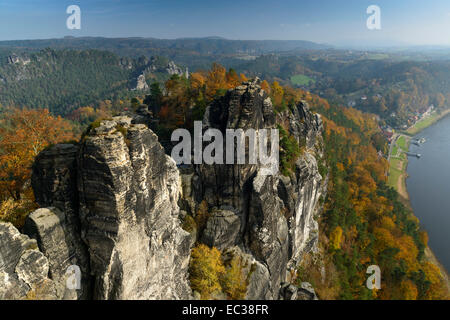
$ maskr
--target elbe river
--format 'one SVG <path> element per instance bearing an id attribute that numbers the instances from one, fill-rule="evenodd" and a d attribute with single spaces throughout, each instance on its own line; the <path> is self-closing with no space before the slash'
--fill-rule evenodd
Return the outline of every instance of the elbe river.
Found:
<path id="1" fill-rule="evenodd" d="M 410 152 L 422 154 L 422 158 L 409 157 L 409 162 L 407 172 L 409 176 L 406 181 L 412 207 L 423 228 L 428 232 L 429 238 L 429 246 L 435 254 L 437 258 L 444 266 L 448 272 L 450 269 L 450 115 L 435 124 L 427 128 L 414 138 L 425 138 L 427 141 L 419 147 L 411 143 Z"/>

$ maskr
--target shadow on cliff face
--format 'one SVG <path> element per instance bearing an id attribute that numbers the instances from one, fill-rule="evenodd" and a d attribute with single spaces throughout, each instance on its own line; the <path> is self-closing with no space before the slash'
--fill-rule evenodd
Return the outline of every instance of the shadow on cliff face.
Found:
<path id="1" fill-rule="evenodd" d="M 188 270 L 191 248 L 196 242 L 219 248 L 224 255 L 239 256 L 246 266 L 247 299 L 295 299 L 303 297 L 298 288 L 289 285 L 291 275 L 303 253 L 317 248 L 317 223 L 313 218 L 318 211 L 318 198 L 326 192 L 326 185 L 318 171 L 316 158 L 322 155 L 322 123 L 320 117 L 311 113 L 304 102 L 282 112 L 275 112 L 270 97 L 261 89 L 259 80 L 254 80 L 228 91 L 224 96 L 214 101 L 205 114 L 203 129 L 216 128 L 223 132 L 227 129 L 270 129 L 282 127 L 288 137 L 304 147 L 288 173 L 269 176 L 261 174 L 262 165 L 201 165 L 178 167 L 173 159 L 166 154 L 157 137 L 149 128 L 154 120 L 149 112 L 140 108 L 136 114 L 128 114 L 101 121 L 88 130 L 78 145 L 56 145 L 40 153 L 33 166 L 32 184 L 37 202 L 42 208 L 29 215 L 24 229 L 25 233 L 36 240 L 40 250 L 48 262 L 48 275 L 55 286 L 54 299 L 188 299 L 194 297 L 188 282 Z M 81 291 L 66 289 L 67 267 L 77 264 L 82 272 Z M 201 228 L 195 225 L 199 220 L 197 214 L 202 203 L 207 212 Z M 188 219 L 196 231 L 188 233 L 181 227 Z"/>
<path id="2" fill-rule="evenodd" d="M 326 186 L 318 171 L 315 155 L 322 155 L 322 123 L 320 117 L 311 113 L 306 104 L 301 103 L 291 109 L 281 112 L 276 112 L 268 95 L 261 89 L 259 80 L 254 80 L 228 91 L 224 96 L 216 100 L 207 108 L 203 122 L 203 130 L 218 129 L 224 134 L 227 129 L 257 130 L 278 128 L 281 124 L 288 136 L 304 147 L 302 154 L 297 158 L 293 170 L 286 176 L 280 173 L 272 176 L 261 175 L 262 166 L 249 164 L 245 165 L 195 165 L 182 170 L 189 192 L 184 197 L 180 207 L 195 218 L 200 202 L 206 201 L 211 213 L 205 228 L 195 239 L 210 246 L 214 246 L 223 251 L 235 247 L 239 249 L 234 253 L 239 255 L 250 264 L 255 264 L 260 271 L 250 274 L 247 299 L 278 299 L 282 282 L 290 281 L 288 271 L 295 267 L 305 250 L 316 250 L 318 225 L 314 218 L 318 201 L 321 195 L 326 192 Z"/>

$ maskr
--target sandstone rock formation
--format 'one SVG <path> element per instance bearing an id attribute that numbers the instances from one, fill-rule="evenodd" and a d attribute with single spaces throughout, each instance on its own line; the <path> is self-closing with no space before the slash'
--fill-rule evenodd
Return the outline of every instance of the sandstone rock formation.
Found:
<path id="1" fill-rule="evenodd" d="M 299 289 L 291 285 L 290 271 L 295 269 L 303 254 L 316 249 L 318 238 L 317 216 L 320 212 L 319 198 L 326 192 L 326 179 L 318 173 L 318 163 L 322 155 L 321 118 L 310 112 L 304 103 L 276 113 L 269 97 L 261 88 L 257 79 L 229 91 L 207 108 L 202 129 L 214 128 L 223 132 L 227 129 L 274 129 L 281 125 L 304 148 L 288 177 L 281 174 L 265 175 L 261 164 L 176 166 L 174 160 L 166 154 L 157 137 L 149 128 L 150 114 L 141 107 L 137 113 L 114 117 L 91 126 L 78 145 L 64 144 L 50 147 L 38 156 L 33 166 L 32 184 L 36 200 L 40 207 L 28 217 L 22 234 L 11 225 L 0 223 L 0 299 L 32 297 L 39 291 L 42 298 L 61 299 L 189 299 L 193 297 L 188 280 L 188 269 L 191 247 L 197 241 L 221 249 L 224 258 L 240 256 L 248 282 L 246 299 L 315 299 L 315 294 L 306 283 Z M 193 222 L 201 202 L 208 207 L 209 217 L 201 228 L 196 226 L 189 233 L 180 227 L 189 215 Z M 67 285 L 74 275 L 75 266 L 81 272 L 77 289 Z"/>
<path id="2" fill-rule="evenodd" d="M 149 87 L 146 81 L 145 74 L 140 74 L 136 79 L 134 85 L 132 86 L 132 90 L 135 91 L 135 90 L 140 91 L 147 90 Z"/>
<path id="3" fill-rule="evenodd" d="M 259 79 L 243 84 L 216 101 L 207 109 L 203 123 L 204 130 L 211 128 L 219 129 L 225 135 L 225 129 L 266 129 L 277 128 L 277 124 L 283 124 L 292 136 L 304 147 L 304 151 L 296 163 L 294 172 L 287 178 L 280 173 L 271 176 L 262 174 L 262 165 L 199 165 L 194 168 L 190 183 L 193 187 L 192 196 L 197 204 L 205 200 L 213 212 L 200 240 L 206 244 L 216 246 L 222 249 L 236 245 L 252 257 L 258 272 L 252 274 L 247 299 L 278 299 L 281 283 L 288 280 L 290 268 L 294 269 L 304 252 L 316 249 L 318 238 L 318 226 L 314 216 L 319 212 L 318 200 L 326 189 L 326 183 L 319 173 L 316 157 L 322 157 L 322 123 L 320 117 L 311 113 L 306 104 L 302 103 L 289 110 L 278 113 L 274 111 L 271 100 L 259 85 Z M 264 290 L 257 290 L 253 288 L 266 286 Z"/>
<path id="4" fill-rule="evenodd" d="M 37 157 L 33 166 L 32 185 L 37 203 L 41 208 L 30 214 L 25 223 L 24 232 L 38 241 L 39 248 L 50 261 L 50 273 L 52 277 L 58 284 L 58 297 L 66 299 L 86 299 L 91 297 L 91 290 L 89 268 L 89 260 L 87 248 L 81 238 L 81 224 L 79 216 L 79 197 L 76 191 L 77 185 L 77 156 L 79 152 L 79 147 L 71 144 L 61 144 L 44 151 Z M 79 266 L 81 273 L 81 288 L 75 291 L 70 290 L 66 292 L 67 287 L 65 282 L 67 270 L 72 265 Z"/>
<path id="5" fill-rule="evenodd" d="M 15 266 L 28 246 L 32 243 L 44 260 L 47 273 L 54 283 L 55 291 L 54 299 L 188 299 L 191 293 L 187 279 L 187 270 L 190 254 L 190 235 L 180 227 L 178 201 L 181 190 L 181 181 L 175 162 L 165 154 L 155 134 L 142 124 L 132 124 L 132 118 L 118 117 L 112 120 L 104 120 L 97 128 L 92 128 L 84 138 L 80 146 L 68 145 L 57 145 L 41 153 L 34 164 L 32 181 L 37 201 L 42 208 L 32 213 L 27 220 L 23 231 L 36 240 L 27 240 L 15 245 L 9 243 L 19 236 L 28 239 L 26 235 L 5 235 L 5 245 L 18 255 L 4 262 L 8 275 L 13 275 Z M 73 265 L 79 266 L 82 274 L 81 287 L 73 293 L 66 289 L 67 269 Z M 19 298 L 14 293 L 4 296 Z M 30 286 L 38 280 L 28 280 Z M 12 255 L 2 250 L 2 254 Z"/>
<path id="6" fill-rule="evenodd" d="M 186 76 L 186 78 L 189 78 L 189 74 L 187 70 L 185 72 L 171 60 L 165 63 L 161 61 L 161 57 L 152 57 L 149 59 L 146 57 L 139 57 L 134 65 L 132 60 L 125 58 L 121 58 L 120 62 L 120 66 L 126 69 L 131 70 L 135 65 L 136 69 L 131 84 L 131 90 L 135 91 L 136 90 L 141 91 L 148 90 L 149 87 L 146 81 L 146 77 L 150 75 L 160 74 L 164 74 L 170 76 L 176 75 L 181 76 Z"/>
<path id="7" fill-rule="evenodd" d="M 166 72 L 170 75 L 177 75 L 181 76 L 185 74 L 184 73 L 183 70 L 179 67 L 172 61 L 170 61 L 167 66 L 166 68 Z"/>
<path id="8" fill-rule="evenodd" d="M 49 277 L 49 263 L 47 258 L 38 249 L 36 241 L 20 233 L 12 224 L 0 222 L 0 300 L 9 299 L 21 299 L 32 298 L 34 294 L 39 294 L 41 299 L 56 299 L 56 294 L 55 283 Z"/>
<path id="9" fill-rule="evenodd" d="M 240 222 L 241 224 L 240 218 L 235 212 L 228 210 L 215 210 L 208 219 L 206 227 L 202 235 L 202 242 L 206 244 L 211 247 L 215 247 L 221 250 L 226 248 L 233 247 L 239 240 Z"/>
<path id="10" fill-rule="evenodd" d="M 289 283 L 282 283 L 280 291 L 280 299 L 283 300 L 318 300 L 317 296 L 314 289 L 310 283 L 306 282 L 302 282 L 299 287 L 293 285 Z"/>
<path id="11" fill-rule="evenodd" d="M 143 66 L 143 74 L 160 73 L 164 73 L 170 76 L 175 75 L 181 76 L 186 75 L 180 67 L 176 65 L 174 61 L 168 61 L 167 63 L 163 63 L 160 60 L 161 57 L 152 57 L 149 59 L 145 57 L 139 58 L 138 63 Z"/>
<path id="12" fill-rule="evenodd" d="M 26 57 L 21 57 L 15 54 L 13 54 L 9 56 L 8 55 L 7 60 L 8 64 L 19 64 L 26 65 L 30 63 L 30 58 Z"/>
<path id="13" fill-rule="evenodd" d="M 78 187 L 83 238 L 89 249 L 91 265 L 91 272 L 95 279 L 94 298 L 101 299 L 171 299 L 188 298 L 190 293 L 187 281 L 187 272 L 190 250 L 189 234 L 181 229 L 178 217 L 179 211 L 177 202 L 181 191 L 181 182 L 175 162 L 165 154 L 155 134 L 142 124 L 133 124 L 119 123 L 113 120 L 102 122 L 98 128 L 93 128 L 87 136 L 81 147 L 78 159 Z"/>

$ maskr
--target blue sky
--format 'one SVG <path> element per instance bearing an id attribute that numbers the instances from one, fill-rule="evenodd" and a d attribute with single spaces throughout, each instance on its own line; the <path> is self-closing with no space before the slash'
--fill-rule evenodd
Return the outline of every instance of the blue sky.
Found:
<path id="1" fill-rule="evenodd" d="M 134 36 L 164 38 L 219 36 L 231 39 L 284 39 L 309 40 L 317 42 L 334 44 L 393 45 L 414 44 L 421 45 L 450 45 L 450 0 L 295 0 L 243 0 L 239 1 L 229 0 L 59 0 L 0 0 L 0 40 L 51 38 L 69 35 L 76 36 L 95 36 L 118 37 Z M 381 8 L 382 30 L 370 31 L 366 28 L 366 7 L 375 4 Z M 66 25 L 66 8 L 73 4 L 79 5 L 82 15 L 81 30 L 67 30 Z"/>

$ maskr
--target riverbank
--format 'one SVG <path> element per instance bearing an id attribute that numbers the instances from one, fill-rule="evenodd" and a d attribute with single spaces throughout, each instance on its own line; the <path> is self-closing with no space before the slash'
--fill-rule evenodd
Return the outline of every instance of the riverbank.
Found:
<path id="1" fill-rule="evenodd" d="M 436 112 L 436 111 L 429 116 L 419 121 L 414 125 L 407 129 L 404 133 L 410 136 L 412 136 L 416 135 L 422 131 L 423 130 L 450 114 L 450 109 L 445 109 L 440 113 Z"/>
<path id="2" fill-rule="evenodd" d="M 404 202 L 409 202 L 409 197 L 406 186 L 407 171 L 408 157 L 405 153 L 409 152 L 409 148 L 411 141 L 411 137 L 402 134 L 398 134 L 395 138 L 392 143 L 391 152 L 389 156 L 389 164 L 390 164 L 388 180 L 388 185 L 394 188 L 399 194 Z"/>
<path id="3" fill-rule="evenodd" d="M 390 153 L 388 158 L 390 167 L 389 168 L 388 185 L 394 188 L 399 194 L 402 201 L 411 211 L 414 214 L 410 201 L 410 197 L 406 185 L 408 162 L 408 157 L 406 153 L 408 153 L 411 145 L 412 137 L 445 117 L 450 115 L 450 108 L 439 114 L 433 114 L 417 123 L 406 131 L 396 134 L 393 141 L 390 149 Z M 425 250 L 425 256 L 426 260 L 438 266 L 446 284 L 448 292 L 450 292 L 450 278 L 446 269 L 439 261 L 429 246 Z"/>
<path id="4" fill-rule="evenodd" d="M 426 247 L 425 250 L 425 256 L 426 260 L 432 263 L 438 267 L 440 271 L 445 283 L 447 287 L 447 292 L 449 292 L 450 294 L 450 279 L 446 269 L 439 261 L 431 249 L 432 248 Z"/>
<path id="5" fill-rule="evenodd" d="M 408 160 L 408 156 L 405 154 L 409 152 L 410 144 L 413 136 L 414 136 L 437 122 L 450 115 L 450 108 L 439 113 L 435 112 L 429 116 L 419 121 L 405 131 L 401 131 L 397 134 L 396 134 L 391 146 L 388 158 L 390 165 L 388 179 L 388 185 L 394 188 L 400 195 L 402 199 L 410 208 L 409 201 L 409 196 L 406 185 Z"/>

